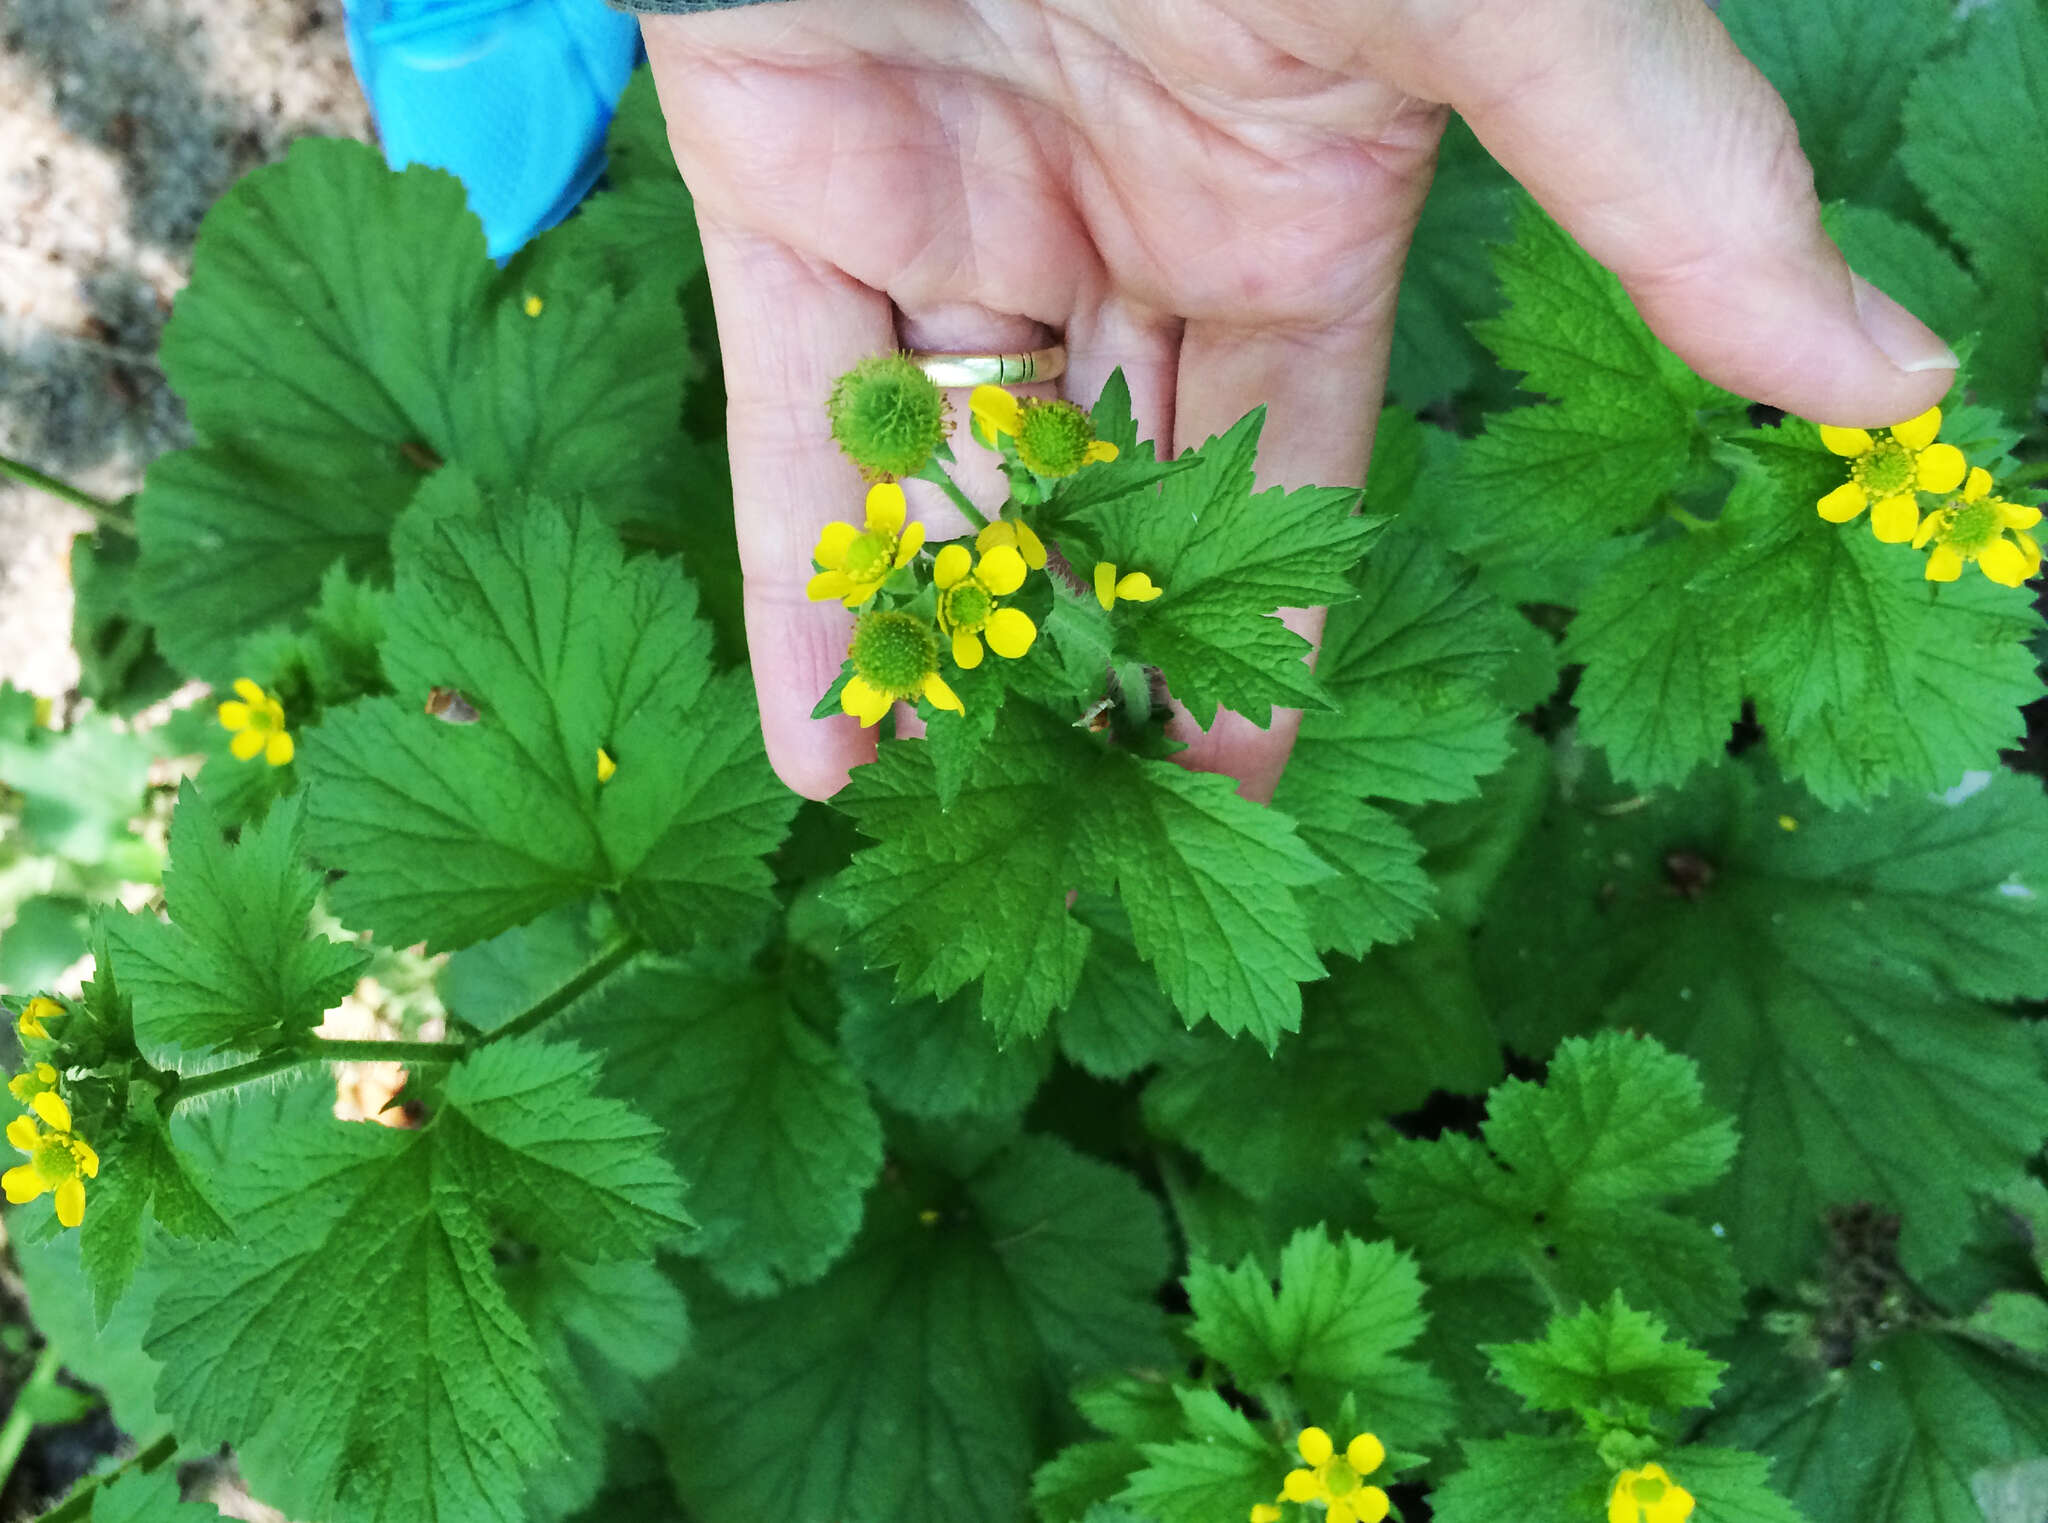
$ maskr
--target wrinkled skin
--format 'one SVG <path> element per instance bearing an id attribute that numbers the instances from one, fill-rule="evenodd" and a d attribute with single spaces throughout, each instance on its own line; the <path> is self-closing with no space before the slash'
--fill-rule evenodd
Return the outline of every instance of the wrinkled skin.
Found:
<path id="1" fill-rule="evenodd" d="M 822 404 L 833 378 L 866 354 L 893 347 L 994 351 L 1027 348 L 1064 334 L 1071 365 L 1054 390 L 1087 404 L 1121 365 L 1143 430 L 1175 453 L 1268 403 L 1261 485 L 1361 484 L 1386 371 L 1398 281 L 1449 104 L 1464 114 L 1488 149 L 1623 282 L 1658 335 L 1711 381 L 1824 421 L 1871 426 L 1910 416 L 1940 399 L 1955 363 L 1935 336 L 1851 274 L 1820 229 L 1810 174 L 1783 106 L 1699 0 L 789 0 L 645 22 L 647 45 L 682 173 L 696 197 L 720 327 L 748 631 L 769 756 L 786 782 L 812 797 L 829 796 L 874 748 L 850 718 L 807 718 L 841 664 L 851 615 L 802 597 L 817 528 L 856 509 L 862 485 L 827 433 Z M 1231 773 L 1254 798 L 1271 795 L 1299 720 L 1283 712 L 1268 732 L 1226 713 L 1206 735 L 1181 720 L 1188 765 Z M 982 450 L 962 444 L 967 490 L 984 507 L 1001 501 L 1000 479 Z M 933 489 L 913 482 L 913 508 L 941 539 L 960 527 Z M 1322 621 L 1313 609 L 1286 616 L 1313 639 Z"/>

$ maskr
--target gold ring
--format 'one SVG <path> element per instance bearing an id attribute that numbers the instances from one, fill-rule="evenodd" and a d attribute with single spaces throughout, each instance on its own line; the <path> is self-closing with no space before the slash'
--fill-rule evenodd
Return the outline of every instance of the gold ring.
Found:
<path id="1" fill-rule="evenodd" d="M 984 384 L 1007 385 L 1054 381 L 1064 375 L 1068 353 L 1062 343 L 1025 352 L 997 354 L 953 352 L 911 351 L 909 356 L 933 382 L 942 387 L 971 387 Z"/>

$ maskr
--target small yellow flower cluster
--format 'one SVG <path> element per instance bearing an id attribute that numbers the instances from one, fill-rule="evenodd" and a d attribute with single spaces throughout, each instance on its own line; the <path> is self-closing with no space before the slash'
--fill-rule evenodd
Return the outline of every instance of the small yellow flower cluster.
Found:
<path id="1" fill-rule="evenodd" d="M 1364 1479 L 1386 1461 L 1385 1447 L 1375 1435 L 1365 1432 L 1354 1437 L 1340 1455 L 1329 1432 L 1313 1426 L 1302 1429 L 1297 1437 L 1297 1449 L 1306 1466 L 1287 1473 L 1277 1501 L 1254 1504 L 1249 1512 L 1250 1523 L 1278 1523 L 1281 1515 L 1278 1499 L 1302 1504 L 1318 1502 L 1324 1506 L 1326 1523 L 1381 1523 L 1391 1509 L 1388 1496 L 1382 1488 L 1364 1484 Z"/>
<path id="2" fill-rule="evenodd" d="M 217 712 L 220 724 L 233 735 L 229 749 L 238 760 L 248 761 L 261 754 L 270 766 L 281 767 L 293 761 L 296 746 L 287 730 L 282 703 L 249 678 L 239 678 L 232 684 L 239 698 L 220 703 Z"/>
<path id="3" fill-rule="evenodd" d="M 1120 454 L 1115 444 L 1095 438 L 1092 418 L 1078 406 L 1063 400 L 1017 399 L 996 385 L 981 385 L 970 394 L 969 407 L 978 438 L 994 449 L 1004 436 L 1014 440 L 1019 460 L 1038 476 L 1055 479 L 1072 476 L 1087 464 L 1113 462 Z"/>
<path id="4" fill-rule="evenodd" d="M 29 1160 L 0 1175 L 0 1189 L 9 1203 L 24 1204 L 54 1190 L 57 1217 L 62 1227 L 77 1227 L 83 1219 L 85 1204 L 84 1178 L 97 1177 L 100 1162 L 94 1150 L 72 1132 L 71 1110 L 59 1093 L 59 1073 L 48 1061 L 36 1061 L 8 1081 L 7 1090 L 27 1110 L 6 1125 L 6 1141 Z M 18 1030 L 25 1038 L 49 1041 L 47 1022 L 68 1014 L 60 1002 L 40 996 L 29 1001 L 18 1017 Z"/>
<path id="5" fill-rule="evenodd" d="M 1670 1477 L 1660 1465 L 1652 1463 L 1637 1469 L 1624 1469 L 1617 1478 L 1608 1503 L 1608 1523 L 1684 1523 L 1692 1514 L 1695 1504 L 1693 1496 Z"/>
<path id="6" fill-rule="evenodd" d="M 1819 431 L 1824 447 L 1849 461 L 1850 479 L 1818 499 L 1817 510 L 1830 523 L 1848 523 L 1869 509 L 1873 533 L 1880 540 L 1930 550 L 1923 574 L 1928 581 L 1955 581 L 1966 563 L 1975 562 L 1988 579 L 2015 589 L 2039 572 L 2043 553 L 2029 531 L 2041 521 L 2040 509 L 1992 497 L 1993 479 L 1983 468 L 1969 468 L 1959 448 L 1936 441 L 1942 418 L 1938 407 L 1914 418 L 1876 432 L 1822 425 Z M 1919 498 L 1924 492 L 1938 499 L 1923 518 Z"/>

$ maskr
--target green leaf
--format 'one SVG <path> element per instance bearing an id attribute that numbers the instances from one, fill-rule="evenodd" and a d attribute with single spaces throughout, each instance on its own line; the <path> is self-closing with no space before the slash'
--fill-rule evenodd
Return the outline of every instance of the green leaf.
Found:
<path id="1" fill-rule="evenodd" d="M 1054 1028 L 1061 1052 L 1068 1060 L 1099 1079 L 1120 1080 L 1157 1061 L 1184 1027 L 1155 974 L 1139 959 L 1128 918 L 1112 900 L 1081 895 L 1073 911 L 1094 932 L 1073 998 L 1058 1017 Z"/>
<path id="2" fill-rule="evenodd" d="M 1517 614 L 1480 588 L 1475 573 L 1449 556 L 1421 525 L 1400 521 L 1380 538 L 1363 567 L 1355 600 L 1331 609 L 1317 671 L 1339 707 L 1335 713 L 1305 715 L 1283 794 L 1329 837 L 1333 819 L 1366 830 L 1356 817 L 1326 813 L 1317 800 L 1377 797 L 1412 803 L 1470 797 L 1477 792 L 1477 779 L 1499 767 L 1508 754 L 1510 712 L 1494 691 L 1496 682 L 1521 646 L 1526 628 Z M 1411 876 L 1387 860 L 1381 893 L 1412 897 Z M 1369 892 L 1332 886 L 1332 895 Z M 1326 844 L 1341 850 L 1342 832 Z"/>
<path id="3" fill-rule="evenodd" d="M 1304 658 L 1309 643 L 1279 622 L 1278 608 L 1322 605 L 1348 596 L 1347 572 L 1369 545 L 1378 523 L 1353 514 L 1359 495 L 1353 488 L 1254 489 L 1253 465 L 1265 413 L 1259 408 L 1195 451 L 1197 464 L 1164 480 L 1157 494 L 1123 497 L 1082 516 L 1099 539 L 1101 556 L 1123 572 L 1144 571 L 1164 592 L 1151 602 L 1116 605 L 1120 651 L 1161 669 L 1175 695 L 1204 728 L 1212 724 L 1219 703 L 1262 727 L 1270 725 L 1272 706 L 1325 707 L 1325 701 Z"/>
<path id="4" fill-rule="evenodd" d="M 1370 1183 L 1385 1228 L 1414 1249 L 1431 1276 L 1476 1277 L 1522 1264 L 1589 1304 L 1618 1288 L 1631 1302 L 1665 1310 L 1685 1329 L 1715 1333 L 1733 1322 L 1741 1289 L 1725 1244 L 1698 1223 L 1669 1210 L 1669 1201 L 1701 1190 L 1723 1175 L 1736 1146 L 1728 1120 L 1705 1101 L 1694 1065 L 1649 1040 L 1612 1033 L 1562 1043 L 1543 1085 L 1513 1078 L 1492 1092 L 1480 1139 L 1450 1132 L 1432 1141 L 1401 1139 L 1379 1150 Z"/>
<path id="5" fill-rule="evenodd" d="M 93 1493 L 88 1511 L 82 1515 L 93 1523 L 212 1523 L 222 1515 L 212 1507 L 181 1501 L 176 1468 L 167 1465 L 147 1474 L 137 1471 L 122 1474 Z"/>
<path id="6" fill-rule="evenodd" d="M 674 966 L 639 969 L 582 1002 L 576 1017 L 578 1034 L 604 1052 L 607 1090 L 626 1098 L 661 1126 L 667 1155 L 690 1184 L 690 1207 L 701 1229 L 680 1245 L 737 1294 L 760 1295 L 816 1280 L 843 1254 L 860 1226 L 862 1198 L 882 1165 L 882 1129 L 860 1081 L 843 1058 L 804 1023 L 778 981 Z"/>
<path id="7" fill-rule="evenodd" d="M 1423 1286 L 1412 1259 L 1387 1242 L 1366 1243 L 1346 1233 L 1333 1240 L 1323 1228 L 1298 1231 L 1282 1251 L 1277 1292 L 1255 1260 L 1247 1259 L 1230 1269 L 1195 1257 L 1185 1282 L 1194 1319 L 1189 1333 L 1204 1351 L 1227 1366 L 1237 1385 L 1253 1389 L 1283 1377 L 1291 1378 L 1310 1415 L 1333 1421 L 1346 1394 L 1355 1396 L 1360 1409 L 1381 1414 L 1376 1432 L 1398 1446 L 1425 1446 L 1441 1438 L 1454 1417 L 1447 1389 L 1422 1363 L 1399 1355 L 1421 1335 L 1428 1320 L 1421 1308 Z"/>
<path id="8" fill-rule="evenodd" d="M 1322 975 L 1294 889 L 1329 875 L 1281 817 L 1238 798 L 1228 780 L 1137 757 L 1015 703 L 1008 705 L 951 810 L 938 809 L 930 757 L 920 744 L 885 745 L 875 766 L 861 768 L 839 802 L 877 845 L 859 853 L 833 892 L 871 964 L 896 964 L 903 993 L 950 996 L 972 979 L 982 979 L 981 1013 L 1006 1038 L 1034 1034 L 1073 996 L 1093 933 L 1067 907 L 1068 890 L 1119 891 L 1138 948 L 1189 1023 L 1208 1017 L 1230 1031 L 1249 1030 L 1266 1043 L 1299 1023 L 1300 982 Z"/>
<path id="9" fill-rule="evenodd" d="M 172 1430 L 171 1417 L 157 1409 L 155 1391 L 162 1366 L 144 1350 L 143 1339 L 163 1277 L 160 1263 L 147 1263 L 104 1319 L 94 1307 L 94 1287 L 84 1268 L 83 1233 L 62 1232 L 42 1242 L 25 1242 L 18 1214 L 9 1220 L 10 1247 L 21 1276 L 36 1331 L 61 1354 L 65 1370 L 101 1391 L 113 1422 L 139 1446 L 146 1447 Z M 88 1201 L 87 1223 L 104 1207 L 96 1192 Z"/>
<path id="10" fill-rule="evenodd" d="M 892 999 L 888 983 L 869 975 L 842 976 L 838 989 L 844 1012 L 838 1034 L 847 1060 L 895 1110 L 924 1119 L 965 1115 L 1015 1116 L 1028 1105 L 1051 1065 L 1053 1047 L 1049 1038 L 1021 1039 L 1002 1045 L 968 1000 Z"/>
<path id="11" fill-rule="evenodd" d="M 2039 336 L 2048 325 L 2048 21 L 2037 0 L 1979 8 L 1963 24 L 1963 47 L 1926 65 L 1914 78 L 1905 106 L 1902 160 L 1912 181 L 1967 254 L 1986 296 L 1982 343 L 1976 355 L 1979 383 L 1987 398 L 2016 416 L 2033 416 L 2042 370 Z"/>
<path id="12" fill-rule="evenodd" d="M 1573 558 L 1615 534 L 1641 530 L 1662 515 L 1662 499 L 1686 480 L 1704 440 L 1696 414 L 1729 399 L 1693 374 L 1654 338 L 1615 279 L 1526 198 L 1517 209 L 1515 238 L 1494 256 L 1509 310 L 1475 329 L 1504 366 L 1527 373 L 1523 389 L 1551 398 L 1554 405 L 1525 407 L 1489 416 L 1486 432 L 1429 475 L 1426 496 L 1457 509 L 1434 514 L 1453 527 L 1451 546 L 1488 562 L 1507 558 L 1541 565 Z"/>
<path id="13" fill-rule="evenodd" d="M 2048 1131 L 2048 1067 L 2026 1028 L 1980 1002 L 2048 993 L 2037 864 L 2048 854 L 2048 804 L 2037 781 L 2001 774 L 1956 805 L 1908 795 L 1862 813 L 1826 814 L 1796 791 L 1731 764 L 1682 795 L 1628 796 L 1592 773 L 1551 810 L 1501 889 L 1477 944 L 1480 973 L 1508 1036 L 1525 1051 L 1542 1052 L 1562 1032 L 1595 1021 L 1651 1034 L 1696 1058 L 1710 1096 L 1734 1109 L 1744 1144 L 1732 1176 L 1708 1200 L 1749 1276 L 1788 1287 L 1808 1272 L 1826 1205 L 1861 1200 L 1904 1212 L 1903 1261 L 1917 1274 L 1951 1262 L 1975 1215 L 1971 1192 L 1994 1189 L 2020 1171 Z"/>
<path id="14" fill-rule="evenodd" d="M 209 1053 L 259 1050 L 302 1038 L 353 988 L 370 962 L 367 950 L 308 935 L 308 919 L 319 890 L 319 878 L 306 864 L 297 798 L 280 801 L 261 824 L 245 828 L 238 843 L 228 846 L 206 798 L 189 782 L 182 785 L 171 831 L 172 864 L 164 882 L 171 923 L 143 914 L 112 916 L 106 921 L 117 975 L 134 1008 L 136 1040 L 145 1056 L 160 1066 L 202 1066 Z"/>
<path id="15" fill-rule="evenodd" d="M 190 1440 L 234 1442 L 251 1486 L 296 1516 L 344 1513 L 366 1520 L 456 1517 L 518 1519 L 526 1470 L 553 1450 L 555 1409 L 530 1335 L 507 1301 L 491 1257 L 500 1229 L 595 1257 L 643 1243 L 681 1221 L 678 1182 L 654 1157 L 652 1128 L 589 1091 L 592 1061 L 572 1048 L 528 1042 L 490 1047 L 450 1079 L 446 1105 L 419 1132 L 337 1123 L 310 1105 L 244 1119 L 222 1138 L 232 1151 L 218 1186 L 241 1235 L 235 1244 L 206 1244 L 181 1256 L 157 1304 L 147 1347 L 165 1366 L 158 1394 Z M 535 1200 L 517 1186 L 581 1177 L 570 1203 L 586 1212 L 580 1236 L 555 1202 Z M 320 1380 L 304 1379 L 305 1350 L 320 1351 Z"/>
<path id="16" fill-rule="evenodd" d="M 1977 1491 L 1999 1468 L 2048 1457 L 2048 1378 L 2038 1368 L 2002 1357 L 1974 1342 L 1931 1330 L 1914 1330 L 1869 1344 L 1850 1367 L 1823 1373 L 1808 1371 L 1714 1424 L 1711 1436 L 1756 1448 L 1775 1460 L 1777 1476 L 1787 1494 L 1816 1523 L 1984 1523 Z"/>
<path id="17" fill-rule="evenodd" d="M 233 1229 L 195 1177 L 190 1162 L 173 1141 L 153 1105 L 133 1105 L 118 1135 L 101 1140 L 102 1167 L 90 1190 L 90 1210 L 79 1232 L 81 1271 L 92 1289 L 94 1317 L 103 1329 L 133 1281 L 144 1254 L 147 1217 L 151 1216 L 178 1237 L 205 1239 L 233 1236 Z"/>
<path id="18" fill-rule="evenodd" d="M 694 616 L 695 591 L 671 564 L 646 557 L 627 563 L 614 535 L 588 510 L 513 498 L 486 521 L 452 512 L 411 521 L 402 540 L 383 662 L 398 693 L 334 712 L 304 741 L 311 837 L 316 856 L 350 869 L 331 891 L 338 915 L 400 944 L 426 940 L 435 949 L 467 945 L 603 889 L 615 893 L 625 922 L 660 948 L 749 933 L 773 907 L 769 871 L 759 859 L 780 841 L 795 803 L 766 766 L 749 684 L 742 675 L 711 676 L 708 631 Z M 481 712 L 476 723 L 447 724 L 421 711 L 434 686 L 454 687 Z M 601 746 L 619 767 L 607 784 L 596 777 Z"/>
<path id="19" fill-rule="evenodd" d="M 1337 874 L 1333 878 L 1303 887 L 1319 950 L 1337 950 L 1352 958 L 1363 957 L 1372 946 L 1400 941 L 1431 916 L 1436 890 L 1421 866 L 1423 848 L 1402 824 L 1389 815 L 1335 788 L 1330 772 L 1303 767 L 1284 774 L 1275 797 L 1275 807 L 1293 816 L 1299 836 Z"/>
<path id="20" fill-rule="evenodd" d="M 859 1243 L 824 1279 L 768 1302 L 741 1302 L 709 1290 L 693 1299 L 700 1341 L 670 1384 L 662 1435 L 679 1489 L 693 1513 L 710 1517 L 785 1516 L 865 1523 L 935 1523 L 963 1515 L 1008 1519 L 1022 1515 L 1034 1446 L 1071 1380 L 1129 1363 L 1168 1359 L 1153 1294 L 1167 1267 L 1166 1240 L 1156 1207 L 1129 1177 L 1044 1138 L 1027 1138 L 958 1184 L 896 1176 L 877 1186 Z"/>
<path id="21" fill-rule="evenodd" d="M 1664 1324 L 1650 1315 L 1630 1309 L 1618 1291 L 1600 1306 L 1585 1305 L 1576 1314 L 1553 1316 L 1541 1341 L 1488 1345 L 1485 1350 L 1503 1382 L 1532 1410 L 1558 1412 L 1606 1412 L 1626 1422 L 1630 1413 L 1648 1414 L 1709 1405 L 1726 1365 L 1668 1336 Z"/>
<path id="22" fill-rule="evenodd" d="M 1510 233 L 1511 180 L 1455 114 L 1444 131 L 1429 192 L 1412 237 L 1398 299 L 1388 383 L 1389 394 L 1404 406 L 1421 408 L 1470 388 L 1488 362 L 1469 325 L 1498 312 L 1499 295 L 1487 249 L 1505 241 Z"/>
<path id="23" fill-rule="evenodd" d="M 1874 201 L 1901 190 L 1897 159 L 1902 133 L 1900 117 L 1914 65 L 1936 49 L 1949 30 L 1952 8 L 1942 0 L 1900 0 L 1877 9 L 1848 0 L 1803 0 L 1798 5 L 1773 4 L 1768 0 L 1726 0 L 1717 13 L 1747 57 L 1775 86 L 1797 121 L 1800 147 L 1813 167 L 1816 188 L 1823 198 Z"/>
<path id="24" fill-rule="evenodd" d="M 1258 1199 L 1270 1196 L 1289 1179 L 1320 1175 L 1374 1117 L 1416 1109 L 1436 1090 L 1477 1094 L 1500 1077 L 1499 1050 L 1471 969 L 1463 934 L 1431 928 L 1408 945 L 1380 950 L 1361 964 L 1333 959 L 1330 977 L 1307 991 L 1302 1031 L 1270 1054 L 1241 1039 L 1230 1042 L 1210 1032 L 1181 1040 L 1143 1092 L 1144 1113 L 1151 1128 L 1187 1146 L 1233 1186 Z"/>
<path id="25" fill-rule="evenodd" d="M 1260 1434 L 1242 1413 L 1227 1405 L 1214 1390 L 1177 1391 L 1191 1438 L 1169 1443 L 1140 1444 L 1146 1463 L 1116 1499 L 1163 1523 L 1213 1523 L 1218 1517 L 1237 1518 L 1253 1503 L 1273 1496 L 1288 1464 L 1270 1437 Z"/>
<path id="26" fill-rule="evenodd" d="M 1520 1523 L 1581 1523 L 1605 1514 L 1615 1475 L 1590 1444 L 1578 1439 L 1512 1436 L 1496 1440 L 1466 1441 L 1463 1445 L 1466 1467 L 1437 1488 L 1430 1500 L 1438 1523 L 1493 1523 L 1512 1516 Z M 1696 1505 L 1689 1516 L 1698 1523 L 1802 1523 L 1802 1514 L 1768 1486 L 1770 1463 L 1757 1455 L 1724 1449 L 1685 1447 L 1658 1458 L 1670 1476 L 1692 1494 Z"/>
<path id="27" fill-rule="evenodd" d="M 171 657 L 186 668 L 226 677 L 240 635 L 309 606 L 319 578 L 338 557 L 360 574 L 381 571 L 387 532 L 425 474 L 449 461 L 490 482 L 587 493 L 616 515 L 664 517 L 683 382 L 694 367 L 673 293 L 654 284 L 621 298 L 590 284 L 530 293 L 499 281 L 457 180 L 424 166 L 392 173 L 374 148 L 345 140 L 301 139 L 282 162 L 247 175 L 211 210 L 200 230 L 192 278 L 163 337 L 163 363 L 203 442 L 156 463 L 137 507 L 142 546 L 141 602 Z M 529 317 L 527 296 L 543 296 L 543 311 Z M 622 351 L 617 333 L 637 335 Z"/>

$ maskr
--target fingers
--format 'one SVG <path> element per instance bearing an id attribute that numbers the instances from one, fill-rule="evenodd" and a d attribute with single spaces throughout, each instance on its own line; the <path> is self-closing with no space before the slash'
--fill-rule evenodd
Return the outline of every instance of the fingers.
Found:
<path id="1" fill-rule="evenodd" d="M 841 669 L 854 617 L 835 602 L 811 603 L 804 594 L 819 529 L 834 519 L 859 522 L 864 484 L 831 438 L 824 408 L 834 379 L 864 357 L 894 347 L 893 314 L 889 300 L 837 271 L 819 267 L 778 242 L 699 217 L 721 343 L 728 398 L 728 432 L 747 636 L 764 738 L 771 766 L 792 789 L 811 798 L 827 798 L 843 786 L 852 767 L 874 756 L 874 738 L 847 715 L 813 721 L 809 714 Z"/>
<path id="2" fill-rule="evenodd" d="M 1871 426 L 1908 418 L 1940 400 L 1956 363 L 1941 339 L 1851 271 L 1821 228 L 1811 174 L 1784 104 L 1698 0 L 1566 0 L 1533 6 L 1513 0 L 1482 0 L 1454 9 L 1463 24 L 1409 27 L 1393 66 L 1406 86 L 1457 106 L 1495 157 L 1596 257 L 1618 275 L 1652 330 L 1697 372 L 1731 391 L 1828 423 Z"/>
<path id="3" fill-rule="evenodd" d="M 1258 486 L 1363 485 L 1376 415 L 1375 401 L 1384 391 L 1401 249 L 1391 249 L 1383 295 L 1348 323 L 1310 332 L 1246 328 L 1213 321 L 1189 323 L 1181 346 L 1175 444 L 1181 451 L 1229 428 L 1247 411 L 1263 402 L 1269 407 L 1258 453 Z M 1199 731 L 1183 709 L 1170 729 L 1190 746 L 1181 759 L 1196 770 L 1222 772 L 1240 779 L 1240 794 L 1263 803 L 1271 798 L 1299 730 L 1300 711 L 1275 709 L 1271 727 L 1261 730 L 1242 716 L 1224 711 L 1208 731 Z M 1313 643 L 1321 637 L 1324 610 L 1281 610 L 1284 623 Z"/>
<path id="4" fill-rule="evenodd" d="M 1180 319 L 1113 297 L 1076 314 L 1067 329 L 1068 371 L 1059 388 L 1061 395 L 1085 408 L 1092 408 L 1115 369 L 1122 368 L 1131 393 L 1132 409 L 1140 438 L 1154 440 L 1163 455 L 1171 455 L 1174 436 L 1175 402 L 1183 324 Z"/>

